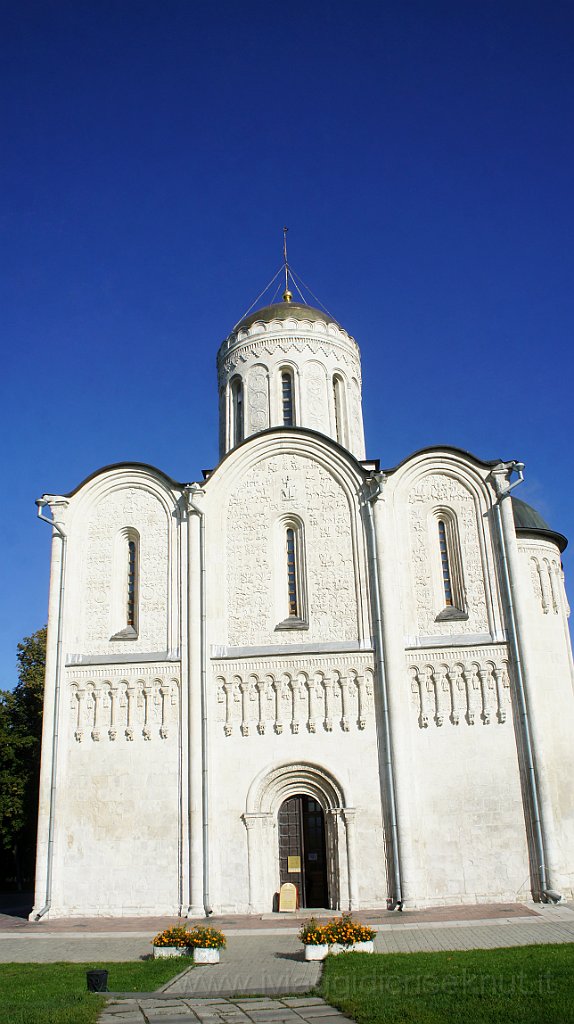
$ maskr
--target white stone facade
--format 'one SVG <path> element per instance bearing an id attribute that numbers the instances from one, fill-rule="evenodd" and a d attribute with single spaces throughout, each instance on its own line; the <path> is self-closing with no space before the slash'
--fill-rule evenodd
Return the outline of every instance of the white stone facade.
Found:
<path id="1" fill-rule="evenodd" d="M 509 490 L 517 465 L 485 463 L 455 448 L 423 450 L 384 474 L 364 459 L 359 352 L 346 331 L 313 309 L 277 304 L 242 322 L 222 345 L 218 358 L 222 462 L 201 484 L 178 484 L 150 466 L 128 464 L 103 468 L 68 495 L 43 497 L 54 521 L 35 916 L 270 912 L 296 843 L 301 852 L 298 880 L 303 898 L 343 909 L 403 904 L 409 906 L 542 897 L 550 888 L 571 897 L 574 884 L 574 824 L 570 784 L 573 763 L 574 677 L 558 536 L 535 520 L 515 529 Z M 287 836 L 288 806 L 302 815 Z"/>

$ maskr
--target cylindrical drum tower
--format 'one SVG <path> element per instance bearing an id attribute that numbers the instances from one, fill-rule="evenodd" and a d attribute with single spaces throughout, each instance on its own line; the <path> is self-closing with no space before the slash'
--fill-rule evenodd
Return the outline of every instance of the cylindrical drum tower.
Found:
<path id="1" fill-rule="evenodd" d="M 309 428 L 330 436 L 360 460 L 365 458 L 361 389 L 360 353 L 356 341 L 325 312 L 289 299 L 252 312 L 239 322 L 221 346 L 217 357 L 220 422 L 220 457 L 249 436 L 270 427 Z"/>

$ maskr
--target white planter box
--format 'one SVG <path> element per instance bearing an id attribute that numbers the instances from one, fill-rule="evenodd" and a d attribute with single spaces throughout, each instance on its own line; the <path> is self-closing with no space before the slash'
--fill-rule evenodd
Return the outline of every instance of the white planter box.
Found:
<path id="1" fill-rule="evenodd" d="M 329 946 L 329 953 L 335 955 L 342 953 L 356 952 L 369 953 L 373 953 L 374 949 L 374 945 L 372 940 L 369 941 L 357 942 L 351 945 L 334 944 Z"/>
<path id="2" fill-rule="evenodd" d="M 321 961 L 325 959 L 329 951 L 329 946 L 326 944 L 317 944 L 313 945 L 309 944 L 304 946 L 305 954 L 305 961 Z"/>
<path id="3" fill-rule="evenodd" d="M 192 956 L 192 951 L 191 947 L 183 946 L 166 946 L 162 947 L 158 946 L 153 946 L 153 954 L 154 958 L 162 958 Z"/>
<path id="4" fill-rule="evenodd" d="M 206 965 L 217 964 L 220 962 L 220 950 L 215 948 L 210 948 L 194 947 L 193 952 L 193 957 L 194 963 Z"/>
<path id="5" fill-rule="evenodd" d="M 368 941 L 356 942 L 351 948 L 351 952 L 374 953 L 374 940 L 366 940 Z"/>

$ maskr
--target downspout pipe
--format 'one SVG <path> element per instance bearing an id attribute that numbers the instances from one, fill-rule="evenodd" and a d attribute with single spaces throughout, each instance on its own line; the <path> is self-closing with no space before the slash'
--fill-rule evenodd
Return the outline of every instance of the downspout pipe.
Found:
<path id="1" fill-rule="evenodd" d="M 209 804 L 208 753 L 207 685 L 206 612 L 206 568 L 205 545 L 205 513 L 193 500 L 193 496 L 203 492 L 198 484 L 189 484 L 185 491 L 189 508 L 198 515 L 200 526 L 200 670 L 201 689 L 202 785 L 202 837 L 203 903 L 205 916 L 209 917 L 213 913 L 210 901 L 209 848 Z"/>
<path id="2" fill-rule="evenodd" d="M 48 834 L 45 901 L 44 905 L 35 916 L 35 921 L 39 921 L 51 909 L 52 897 L 52 871 L 53 863 L 55 804 L 56 799 L 57 765 L 59 733 L 59 712 L 61 685 L 63 630 L 63 612 L 65 585 L 65 570 L 67 547 L 67 537 L 60 524 L 42 513 L 42 509 L 49 503 L 44 497 L 36 500 L 38 518 L 51 526 L 61 539 L 61 551 L 59 585 L 56 655 L 55 672 L 54 705 L 54 724 L 52 736 L 52 750 Z"/>
<path id="3" fill-rule="evenodd" d="M 549 888 L 547 867 L 543 836 L 543 825 L 540 799 L 535 769 L 533 746 L 525 689 L 524 667 L 521 653 L 515 606 L 502 518 L 501 502 L 510 496 L 510 492 L 524 480 L 524 463 L 515 462 L 511 467 L 511 473 L 515 472 L 519 477 L 503 490 L 499 489 L 494 508 L 500 551 L 501 571 L 505 594 L 508 614 L 507 619 L 509 645 L 511 650 L 515 668 L 516 691 L 521 727 L 527 786 L 530 796 L 532 823 L 539 878 L 540 894 L 547 902 L 557 903 L 562 899 L 562 895 Z"/>
<path id="4" fill-rule="evenodd" d="M 375 661 L 375 670 L 381 701 L 384 748 L 384 765 L 391 836 L 392 870 L 394 892 L 388 908 L 402 910 L 403 898 L 395 786 L 391 736 L 387 678 L 383 637 L 383 618 L 379 579 L 379 564 L 373 507 L 381 492 L 381 483 L 375 476 L 368 481 L 374 484 L 374 489 L 367 496 L 366 507 L 369 538 L 369 558 L 371 566 L 371 585 L 374 643 Z"/>

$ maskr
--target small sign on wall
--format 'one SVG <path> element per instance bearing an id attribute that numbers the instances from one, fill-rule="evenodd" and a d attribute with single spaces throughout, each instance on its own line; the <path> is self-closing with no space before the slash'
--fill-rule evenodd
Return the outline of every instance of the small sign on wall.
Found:
<path id="1" fill-rule="evenodd" d="M 288 873 L 301 873 L 301 860 L 300 856 L 288 856 L 288 863 L 287 867 Z"/>

